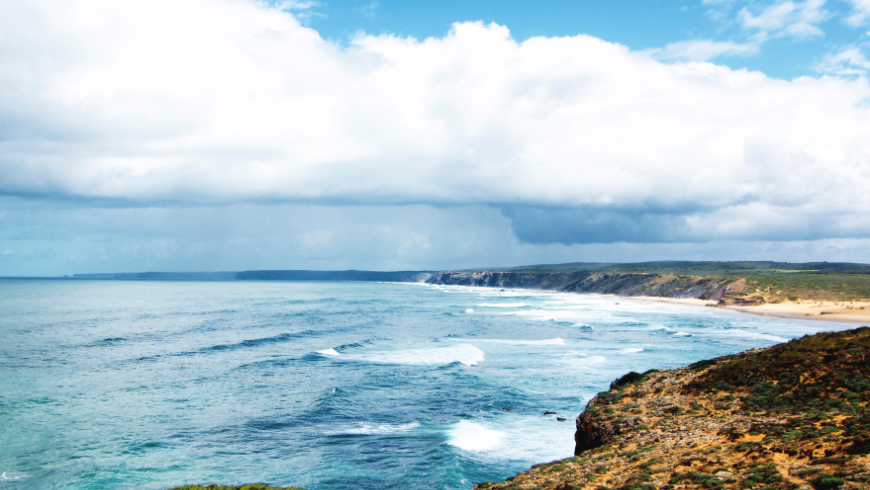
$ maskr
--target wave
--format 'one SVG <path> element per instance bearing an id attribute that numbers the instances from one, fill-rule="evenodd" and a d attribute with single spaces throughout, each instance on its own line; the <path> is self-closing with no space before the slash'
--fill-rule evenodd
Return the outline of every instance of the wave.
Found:
<path id="1" fill-rule="evenodd" d="M 638 348 L 626 348 L 619 351 L 620 354 L 625 354 L 638 353 L 643 351 L 644 349 L 640 347 L 636 347 Z"/>
<path id="2" fill-rule="evenodd" d="M 448 444 L 452 445 L 466 451 L 478 452 L 494 449 L 500 445 L 507 435 L 505 432 L 498 431 L 488 428 L 481 424 L 466 420 L 461 420 L 452 427 L 449 431 L 449 437 Z"/>
<path id="3" fill-rule="evenodd" d="M 678 331 L 666 326 L 655 324 L 657 325 L 650 325 L 645 329 L 654 331 L 661 332 L 678 337 L 689 337 L 694 336 L 690 333 L 685 331 Z"/>
<path id="4" fill-rule="evenodd" d="M 480 303 L 476 305 L 480 307 L 503 308 L 519 308 L 528 306 L 528 303 L 517 302 L 515 303 Z"/>
<path id="5" fill-rule="evenodd" d="M 110 337 L 88 344 L 88 346 L 100 347 L 113 345 L 119 343 L 126 341 L 128 339 L 121 337 Z"/>
<path id="6" fill-rule="evenodd" d="M 739 337 L 759 339 L 768 340 L 776 342 L 786 342 L 790 339 L 788 339 L 774 335 L 735 329 L 730 329 L 714 333 L 715 335 Z"/>
<path id="7" fill-rule="evenodd" d="M 657 324 L 653 324 L 655 325 L 650 325 L 645 329 L 647 330 L 660 331 L 665 331 L 670 332 L 674 330 L 666 326 Z"/>
<path id="8" fill-rule="evenodd" d="M 566 363 L 574 367 L 585 367 L 598 364 L 602 364 L 606 362 L 606 358 L 603 356 L 588 356 L 586 357 L 570 357 L 566 359 Z"/>
<path id="9" fill-rule="evenodd" d="M 339 356 L 339 354 L 335 349 L 331 348 L 323 350 L 316 351 L 316 352 L 325 356 L 331 356 L 329 357 Z"/>
<path id="10" fill-rule="evenodd" d="M 411 422 L 413 423 L 401 424 L 376 424 L 378 425 L 363 424 L 361 427 L 348 429 L 340 432 L 331 433 L 328 435 L 381 435 L 408 432 L 420 426 L 419 422 Z"/>
<path id="11" fill-rule="evenodd" d="M 0 482 L 16 481 L 17 480 L 21 479 L 21 476 L 15 476 L 11 475 L 6 472 L 2 472 L 1 474 L 0 472 Z"/>
<path id="12" fill-rule="evenodd" d="M 492 343 L 510 345 L 566 345 L 565 341 L 560 338 L 537 340 L 523 340 L 501 339 L 472 339 L 452 338 L 448 338 L 448 340 L 455 341 Z"/>
<path id="13" fill-rule="evenodd" d="M 199 352 L 219 351 L 240 349 L 256 347 L 263 345 L 288 342 L 299 339 L 319 335 L 323 333 L 315 330 L 307 330 L 302 332 L 292 333 L 285 333 L 270 337 L 246 340 L 237 343 L 229 344 L 220 344 L 200 349 Z"/>
<path id="14" fill-rule="evenodd" d="M 384 364 L 425 365 L 442 365 L 458 362 L 467 366 L 473 366 L 485 360 L 485 352 L 469 344 L 462 344 L 458 346 L 391 351 L 383 351 L 342 356 L 344 359 Z"/>

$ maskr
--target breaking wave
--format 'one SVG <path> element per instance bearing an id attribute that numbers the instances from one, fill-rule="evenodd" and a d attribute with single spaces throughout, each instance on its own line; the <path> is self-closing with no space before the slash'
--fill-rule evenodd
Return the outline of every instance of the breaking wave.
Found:
<path id="1" fill-rule="evenodd" d="M 383 364 L 426 365 L 443 365 L 458 362 L 467 366 L 473 366 L 485 360 L 485 352 L 469 344 L 462 344 L 457 346 L 419 349 L 374 352 L 342 356 L 347 359 Z"/>

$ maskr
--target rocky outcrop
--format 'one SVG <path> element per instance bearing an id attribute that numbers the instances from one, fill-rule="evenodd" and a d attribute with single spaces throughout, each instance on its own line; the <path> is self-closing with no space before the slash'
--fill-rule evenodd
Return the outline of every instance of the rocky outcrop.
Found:
<path id="1" fill-rule="evenodd" d="M 720 301 L 735 278 L 716 276 L 698 276 L 667 274 L 635 273 L 608 273 L 583 271 L 565 272 L 450 271 L 433 274 L 426 282 L 434 284 L 508 288 L 540 289 L 569 292 L 611 294 L 626 296 L 642 296 L 676 298 L 685 298 Z"/>
<path id="2" fill-rule="evenodd" d="M 776 346 L 700 362 L 680 369 L 634 373 L 613 383 L 611 390 L 596 395 L 577 420 L 575 457 L 540 465 L 503 483 L 480 483 L 477 489 L 598 489 L 633 490 L 682 489 L 847 490 L 870 489 L 870 328 L 864 327 L 853 330 L 809 336 Z"/>

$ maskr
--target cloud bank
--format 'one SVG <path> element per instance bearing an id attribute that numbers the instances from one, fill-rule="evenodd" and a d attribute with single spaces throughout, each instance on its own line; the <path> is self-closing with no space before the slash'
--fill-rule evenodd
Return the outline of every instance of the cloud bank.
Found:
<path id="1" fill-rule="evenodd" d="M 116 206 L 197 206 L 236 203 L 302 203 L 306 205 L 489 206 L 510 219 L 516 236 L 527 243 L 696 242 L 715 240 L 799 240 L 870 237 L 870 139 L 869 88 L 866 78 L 804 77 L 789 81 L 703 62 L 667 62 L 594 37 L 532 38 L 518 44 L 504 26 L 459 22 L 444 38 L 416 39 L 361 34 L 344 49 L 300 24 L 290 12 L 246 0 L 150 0 L 144 3 L 103 0 L 0 0 L 0 194 L 31 199 L 82 200 Z M 746 26 L 798 36 L 813 35 L 823 2 L 811 1 L 743 15 Z M 679 45 L 683 58 L 705 59 L 704 50 L 742 54 L 738 45 Z"/>

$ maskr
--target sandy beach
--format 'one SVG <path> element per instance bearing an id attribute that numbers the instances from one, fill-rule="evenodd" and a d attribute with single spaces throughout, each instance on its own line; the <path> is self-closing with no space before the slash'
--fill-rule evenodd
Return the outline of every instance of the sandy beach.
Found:
<path id="1" fill-rule="evenodd" d="M 723 307 L 725 308 L 746 313 L 768 316 L 791 317 L 826 320 L 870 323 L 870 302 L 806 302 L 790 302 L 774 304 L 768 304 L 757 306 L 733 307 Z"/>
<path id="2" fill-rule="evenodd" d="M 649 301 L 722 308 L 749 314 L 790 318 L 800 318 L 833 321 L 862 322 L 870 325 L 870 302 L 814 302 L 810 301 L 798 302 L 788 302 L 755 306 L 718 306 L 716 301 L 686 298 L 672 298 L 645 296 L 620 296 L 607 294 L 599 296 L 612 296 L 616 301 L 625 300 L 632 300 Z"/>

